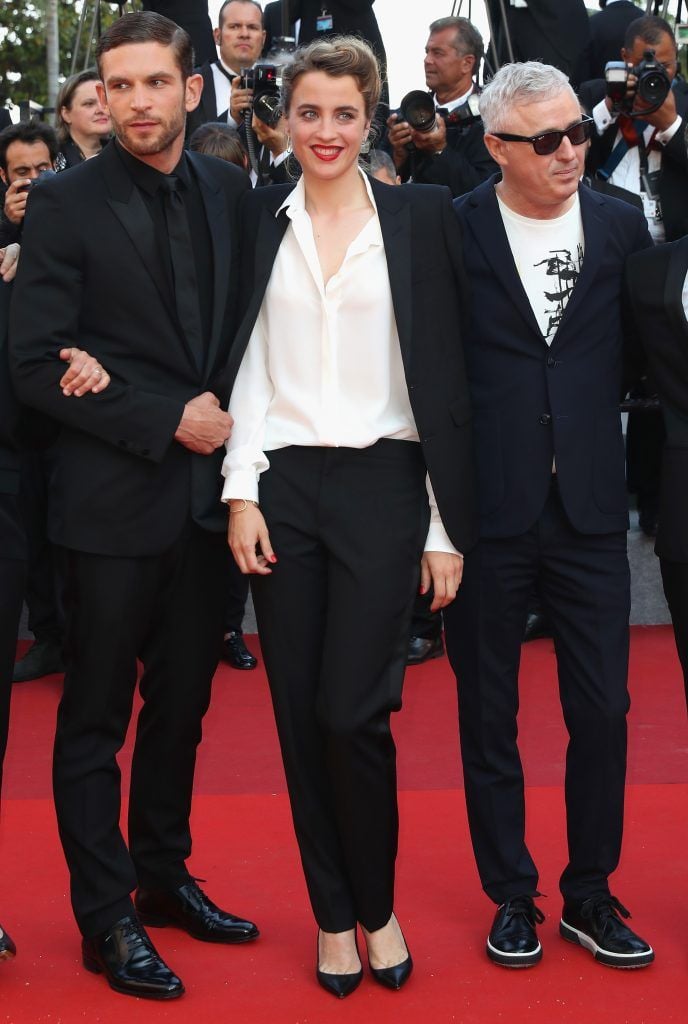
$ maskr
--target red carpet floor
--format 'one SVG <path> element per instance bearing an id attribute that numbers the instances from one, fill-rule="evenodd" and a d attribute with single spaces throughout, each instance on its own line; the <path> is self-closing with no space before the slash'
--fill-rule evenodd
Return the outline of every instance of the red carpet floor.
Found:
<path id="1" fill-rule="evenodd" d="M 539 968 L 510 972 L 489 964 L 482 951 L 493 908 L 480 889 L 468 839 L 458 759 L 455 694 L 448 664 L 444 659 L 408 671 L 403 712 L 394 718 L 399 754 L 401 825 L 397 911 L 416 962 L 414 977 L 401 993 L 386 992 L 367 979 L 351 998 L 340 1004 L 318 988 L 313 977 L 315 937 L 295 848 L 263 671 L 243 674 L 221 667 L 198 766 L 192 868 L 216 901 L 259 922 L 263 934 L 257 943 L 232 949 L 198 943 L 176 930 L 153 931 L 159 950 L 185 980 L 187 995 L 177 1003 L 157 1004 L 119 996 L 80 966 L 78 937 L 69 910 L 66 875 L 50 800 L 50 746 L 60 680 L 50 679 L 15 687 L 1 826 L 0 916 L 19 946 L 19 958 L 0 967 L 0 1024 L 164 1021 L 257 1024 L 330 1024 L 333 1020 L 366 1024 L 556 1024 L 575 1020 L 589 1024 L 683 1024 L 688 1017 L 688 946 L 684 921 L 688 908 L 688 732 L 682 682 L 669 628 L 634 628 L 632 650 L 629 774 L 624 855 L 612 889 L 633 911 L 635 927 L 656 947 L 657 963 L 642 972 L 614 971 L 595 964 L 586 952 L 563 942 L 556 933 L 560 905 L 556 883 L 566 855 L 561 786 L 565 738 L 558 704 L 551 642 L 541 640 L 524 648 L 520 732 L 528 785 L 529 843 L 539 863 L 547 922 L 540 928 L 545 954 Z M 126 776 L 128 745 L 121 762 Z"/>

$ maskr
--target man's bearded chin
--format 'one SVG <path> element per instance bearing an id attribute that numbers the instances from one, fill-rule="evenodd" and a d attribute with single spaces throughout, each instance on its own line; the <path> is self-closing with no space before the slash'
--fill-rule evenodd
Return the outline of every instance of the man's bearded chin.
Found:
<path id="1" fill-rule="evenodd" d="M 147 138 L 129 130 L 128 126 L 120 124 L 114 124 L 115 135 L 122 146 L 133 155 L 146 156 L 162 152 L 171 146 L 184 131 L 185 123 L 184 111 L 172 121 L 158 123 Z"/>

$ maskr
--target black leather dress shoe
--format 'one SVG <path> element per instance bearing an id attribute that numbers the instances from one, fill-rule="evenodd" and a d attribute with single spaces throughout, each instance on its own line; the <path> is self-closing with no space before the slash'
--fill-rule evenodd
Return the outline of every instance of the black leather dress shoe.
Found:
<path id="1" fill-rule="evenodd" d="M 408 643 L 406 665 L 414 665 L 443 656 L 444 652 L 444 647 L 441 635 L 434 638 L 427 638 L 411 636 Z"/>
<path id="2" fill-rule="evenodd" d="M 230 632 L 223 641 L 222 658 L 233 667 L 242 670 L 250 670 L 255 669 L 258 663 L 257 659 L 253 656 L 244 643 L 243 636 L 240 632 Z"/>
<path id="3" fill-rule="evenodd" d="M 489 958 L 494 962 L 502 966 L 517 968 L 532 966 L 542 959 L 542 948 L 536 933 L 536 924 L 544 922 L 544 914 L 536 907 L 532 895 L 520 894 L 510 898 L 498 908 L 487 942 L 486 950 Z"/>
<path id="4" fill-rule="evenodd" d="M 552 633 L 548 618 L 541 612 L 536 612 L 532 611 L 527 615 L 523 638 L 524 643 L 537 639 L 551 637 Z"/>
<path id="5" fill-rule="evenodd" d="M 64 673 L 65 667 L 60 646 L 52 641 L 35 641 L 25 655 L 14 664 L 12 681 L 16 683 L 41 678 L 48 675 L 58 673 Z"/>
<path id="6" fill-rule="evenodd" d="M 16 954 L 16 947 L 13 941 L 6 931 L 0 926 L 0 960 L 12 959 Z"/>
<path id="7" fill-rule="evenodd" d="M 160 927 L 174 925 L 181 928 L 193 937 L 202 941 L 232 944 L 243 943 L 259 937 L 259 930 L 252 922 L 241 919 L 217 907 L 200 888 L 195 881 L 191 881 L 174 890 L 147 890 L 139 888 L 135 897 L 136 908 L 142 922 L 147 926 Z"/>
<path id="8" fill-rule="evenodd" d="M 339 999 L 343 999 L 349 995 L 360 985 L 363 975 L 362 968 L 353 973 L 343 974 L 333 974 L 321 971 L 319 965 L 320 956 L 319 947 L 320 932 L 319 930 L 316 947 L 316 978 L 318 982 L 325 990 Z"/>
<path id="9" fill-rule="evenodd" d="M 608 893 L 589 898 L 581 903 L 565 903 L 560 924 L 560 934 L 568 941 L 579 944 L 591 952 L 596 960 L 605 965 L 620 968 L 635 968 L 647 966 L 654 960 L 654 952 L 648 943 L 631 930 L 621 918 L 629 918 L 630 914 L 617 899 Z"/>
<path id="10" fill-rule="evenodd" d="M 184 986 L 178 977 L 171 971 L 160 957 L 145 930 L 135 917 L 129 916 L 118 921 L 108 930 L 92 938 L 82 940 L 83 966 L 92 973 L 104 973 L 111 988 L 120 993 L 151 999 L 164 1000 L 177 998 L 184 993 Z"/>

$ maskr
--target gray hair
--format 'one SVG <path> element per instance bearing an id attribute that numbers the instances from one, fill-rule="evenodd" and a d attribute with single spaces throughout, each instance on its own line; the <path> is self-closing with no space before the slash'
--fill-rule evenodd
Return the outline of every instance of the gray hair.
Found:
<path id="1" fill-rule="evenodd" d="M 550 99 L 568 90 L 575 99 L 575 95 L 566 75 L 555 67 L 535 61 L 503 65 L 494 77 L 485 87 L 480 97 L 480 112 L 486 133 L 509 130 L 509 112 L 514 107 Z"/>
<path id="2" fill-rule="evenodd" d="M 383 150 L 377 149 L 371 149 L 369 154 L 368 169 L 370 174 L 374 175 L 383 169 L 394 183 L 396 180 L 398 172 L 390 155 Z"/>

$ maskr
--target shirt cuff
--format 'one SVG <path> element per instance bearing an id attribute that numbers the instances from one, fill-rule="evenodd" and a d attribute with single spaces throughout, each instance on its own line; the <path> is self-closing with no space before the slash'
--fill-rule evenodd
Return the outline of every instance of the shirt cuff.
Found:
<path id="1" fill-rule="evenodd" d="M 669 143 L 680 127 L 683 119 L 679 114 L 675 120 L 667 129 L 657 132 L 655 138 L 660 144 L 665 145 Z"/>
<path id="2" fill-rule="evenodd" d="M 438 521 L 430 523 L 427 537 L 424 548 L 425 551 L 434 551 L 458 555 L 461 554 L 452 544 L 442 523 Z"/>
<path id="3" fill-rule="evenodd" d="M 258 501 L 258 482 L 255 471 L 245 470 L 235 470 L 226 478 L 223 488 L 221 500 L 225 503 L 232 499 L 243 499 L 249 501 Z"/>
<path id="4" fill-rule="evenodd" d="M 604 99 L 593 107 L 592 114 L 598 134 L 601 135 L 608 129 L 610 125 L 615 123 L 619 115 L 611 113 L 608 108 Z"/>

